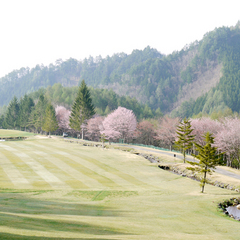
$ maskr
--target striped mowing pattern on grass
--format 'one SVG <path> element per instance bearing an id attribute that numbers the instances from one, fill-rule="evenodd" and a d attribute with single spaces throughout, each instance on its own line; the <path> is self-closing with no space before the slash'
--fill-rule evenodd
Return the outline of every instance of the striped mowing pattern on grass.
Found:
<path id="1" fill-rule="evenodd" d="M 62 150 L 68 150 L 68 144 L 66 145 L 61 147 L 61 149 L 56 147 L 55 153 L 60 155 L 61 156 L 65 156 L 69 161 L 69 157 L 70 158 L 77 163 L 82 165 L 83 169 L 87 165 L 88 169 L 92 169 L 97 173 L 108 176 L 109 178 L 107 179 L 113 179 L 116 181 L 114 182 L 120 181 L 121 185 L 130 186 L 132 187 L 133 185 L 138 186 L 140 186 L 147 189 L 152 188 L 154 188 L 154 186 L 148 184 L 140 180 L 133 176 L 117 169 L 113 167 L 108 164 L 108 165 L 103 162 L 96 159 L 88 156 L 77 149 L 78 150 L 71 149 L 71 154 L 64 151 Z M 43 142 L 39 144 L 38 144 L 31 142 L 31 144 L 33 144 L 37 147 L 41 147 L 45 149 L 51 150 L 52 149 L 48 147 L 48 145 Z M 98 159 L 103 159 L 99 156 L 98 154 Z M 120 163 L 115 163 L 115 167 L 116 166 Z M 86 174 L 89 175 L 89 173 Z"/>
<path id="2" fill-rule="evenodd" d="M 50 172 L 46 169 L 38 162 L 34 159 L 30 157 L 26 154 L 12 147 L 2 144 L 0 147 L 1 148 L 5 149 L 7 151 L 11 152 L 17 156 L 37 174 L 42 178 L 54 188 L 60 188 L 64 187 L 65 188 L 69 188 L 69 186 L 63 182 Z"/>
<path id="3" fill-rule="evenodd" d="M 6 151 L 2 150 L 1 149 L 0 156 L 1 162 L 0 160 L 0 165 L 8 177 L 14 185 L 14 186 L 18 186 L 25 185 L 26 188 L 28 188 L 30 187 L 30 183 L 29 182 L 18 169 L 8 158 L 10 155 L 14 155 L 10 152 L 5 150 Z"/>
<path id="4" fill-rule="evenodd" d="M 2 142 L 0 145 L 0 150 L 2 153 L 2 157 L 0 157 L 1 167 L 12 184 L 18 188 L 29 188 L 66 189 L 105 189 L 128 190 L 141 188 L 150 189 L 156 189 L 157 187 L 146 182 L 143 175 L 134 173 L 134 168 L 127 172 L 120 168 L 121 163 L 124 162 L 121 158 L 113 167 L 112 158 L 111 160 L 108 150 L 96 156 L 90 151 L 92 150 L 98 154 L 102 151 L 101 149 L 91 148 L 86 151 L 86 148 L 78 145 L 74 149 L 73 145 L 58 140 L 57 143 L 50 139 L 38 140 L 40 139 L 31 139 L 33 140 L 14 142 Z M 3 165 L 7 161 L 9 165 Z M 107 157 L 105 158 L 105 153 Z"/>
<path id="5" fill-rule="evenodd" d="M 97 170 L 93 170 L 90 165 L 89 167 L 84 160 L 67 153 L 66 152 L 55 149 L 55 151 L 47 146 L 42 146 L 42 145 L 31 142 L 31 144 L 33 144 L 35 149 L 43 149 L 48 152 L 51 158 L 58 159 L 62 159 L 61 163 L 66 164 L 76 171 L 80 174 L 82 174 L 82 178 L 81 179 L 87 183 L 88 182 L 89 187 L 93 187 L 93 186 L 98 188 L 109 187 L 115 188 L 121 187 L 111 179 L 110 179 L 106 177 L 102 174 L 101 173 L 99 174 Z"/>

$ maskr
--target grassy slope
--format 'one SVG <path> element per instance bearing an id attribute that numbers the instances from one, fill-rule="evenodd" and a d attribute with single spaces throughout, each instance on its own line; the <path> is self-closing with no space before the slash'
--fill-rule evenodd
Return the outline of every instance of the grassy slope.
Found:
<path id="1" fill-rule="evenodd" d="M 42 139 L 32 138 L 26 141 L 10 142 L 0 142 L 0 217 L 1 221 L 0 228 L 0 239 L 39 239 L 40 236 L 49 239 L 73 238 L 78 239 L 239 239 L 239 222 L 232 220 L 217 210 L 217 202 L 240 194 L 231 191 L 207 185 L 205 194 L 200 194 L 199 183 L 159 169 L 141 157 L 129 153 L 111 149 L 103 150 L 99 148 L 83 147 L 75 143 L 67 143 L 58 139 Z"/>

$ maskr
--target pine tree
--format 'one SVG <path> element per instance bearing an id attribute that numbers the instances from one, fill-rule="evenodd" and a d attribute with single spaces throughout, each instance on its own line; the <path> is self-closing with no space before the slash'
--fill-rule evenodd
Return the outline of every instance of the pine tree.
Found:
<path id="1" fill-rule="evenodd" d="M 20 127 L 21 127 L 25 128 L 25 132 L 26 130 L 26 126 L 27 128 L 31 112 L 33 108 L 34 104 L 33 99 L 29 97 L 25 94 L 23 98 L 20 99 L 19 108 L 19 117 Z"/>
<path id="2" fill-rule="evenodd" d="M 74 103 L 72 107 L 69 126 L 77 131 L 81 131 L 81 127 L 84 122 L 92 117 L 95 113 L 95 111 L 90 94 L 90 92 L 84 80 L 83 79 L 79 88 L 77 96 Z"/>
<path id="3" fill-rule="evenodd" d="M 196 167 L 190 167 L 186 168 L 194 172 L 198 172 L 203 174 L 203 176 L 201 180 L 202 194 L 204 191 L 205 183 L 207 183 L 207 173 L 211 174 L 211 173 L 215 168 L 221 161 L 224 153 L 217 154 L 217 148 L 212 146 L 213 143 L 214 145 L 214 137 L 208 132 L 204 134 L 205 142 L 205 146 L 201 146 L 200 144 L 194 143 L 199 154 L 197 155 L 192 155 L 195 157 L 200 160 L 198 161 L 200 162 L 189 162 L 188 160 L 188 163 Z"/>
<path id="4" fill-rule="evenodd" d="M 7 127 L 15 129 L 18 125 L 19 127 L 19 104 L 17 99 L 15 95 L 14 97 L 10 103 L 9 104 L 6 115 L 5 120 L 5 121 L 7 125 Z"/>
<path id="5" fill-rule="evenodd" d="M 49 132 L 49 136 L 50 138 L 50 133 L 58 129 L 58 123 L 57 121 L 54 107 L 50 104 L 48 104 L 45 112 L 44 121 L 42 128 L 44 131 Z"/>
<path id="6" fill-rule="evenodd" d="M 28 126 L 31 126 L 35 128 L 38 133 L 38 131 L 39 129 L 42 134 L 42 129 L 44 121 L 44 118 L 46 110 L 47 105 L 47 101 L 43 94 L 42 93 L 39 97 L 39 99 L 32 112 L 31 113 L 29 120 L 29 122 Z"/>
<path id="7" fill-rule="evenodd" d="M 193 145 L 193 141 L 195 136 L 191 134 L 193 130 L 191 127 L 191 122 L 187 119 L 186 118 L 181 122 L 180 122 L 178 126 L 176 131 L 178 140 L 174 142 L 178 149 L 181 149 L 183 154 L 184 160 L 184 164 L 186 160 L 186 151 L 192 147 Z"/>

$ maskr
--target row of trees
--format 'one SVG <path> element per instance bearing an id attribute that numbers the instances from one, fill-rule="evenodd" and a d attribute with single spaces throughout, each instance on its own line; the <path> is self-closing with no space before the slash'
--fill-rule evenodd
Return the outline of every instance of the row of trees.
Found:
<path id="1" fill-rule="evenodd" d="M 0 121 L 0 126 L 4 128 L 17 129 L 21 129 L 33 131 L 42 133 L 44 131 L 49 132 L 57 130 L 58 126 L 57 120 L 55 114 L 55 110 L 52 104 L 46 100 L 46 98 L 41 94 L 36 104 L 30 96 L 24 95 L 25 96 L 19 100 L 15 97 L 13 98 L 8 107 L 6 114 L 1 116 Z"/>
<path id="2" fill-rule="evenodd" d="M 240 130 L 240 119 L 236 117 L 228 117 L 218 120 L 214 120 L 208 117 L 204 117 L 195 119 L 188 120 L 186 119 L 180 122 L 180 118 L 172 118 L 165 116 L 159 119 L 142 120 L 137 123 L 136 117 L 132 111 L 122 107 L 120 107 L 111 113 L 106 117 L 96 115 L 85 122 L 85 125 L 81 125 L 88 139 L 96 141 L 100 139 L 102 133 L 109 139 L 114 140 L 121 138 L 126 142 L 134 142 L 149 145 L 153 145 L 171 149 L 180 146 L 183 151 L 184 159 L 187 151 L 190 153 L 194 151 L 193 139 L 198 144 L 202 146 L 205 144 L 204 134 L 207 132 L 211 133 L 215 139 L 215 145 L 220 152 L 225 152 L 225 159 L 227 166 L 239 168 L 240 166 L 240 136 L 238 133 Z M 62 129 L 69 129 L 68 124 L 68 116 L 70 115 L 70 111 L 61 106 L 56 108 L 58 120 L 62 125 Z M 184 134 L 188 133 L 188 139 L 184 139 Z M 64 114 L 60 115 L 61 110 Z"/>
<path id="3" fill-rule="evenodd" d="M 136 99 L 128 96 L 120 96 L 111 89 L 100 89 L 96 88 L 88 87 L 96 113 L 100 115 L 105 116 L 114 110 L 119 106 L 125 107 L 125 108 L 133 110 L 138 119 L 145 118 L 152 118 L 155 116 L 162 116 L 161 110 L 159 109 L 154 110 L 150 108 L 147 104 L 143 104 L 139 103 Z M 51 103 L 55 105 L 64 106 L 69 109 L 70 109 L 74 102 L 78 93 L 79 89 L 80 88 L 76 86 L 72 87 L 64 87 L 59 83 L 49 86 L 46 89 L 42 88 L 34 92 L 29 95 L 36 101 L 42 93 Z"/>
<path id="4" fill-rule="evenodd" d="M 18 101 L 16 97 L 13 98 L 8 107 L 5 115 L 2 115 L 0 119 L 0 127 L 17 129 L 18 128 L 33 131 L 40 132 L 44 131 L 49 132 L 54 131 L 58 128 L 63 132 L 71 129 L 80 132 L 85 133 L 86 137 L 91 140 L 99 140 L 102 135 L 113 141 L 120 138 L 127 142 L 131 141 L 133 142 L 154 145 L 171 148 L 181 143 L 185 154 L 188 148 L 192 148 L 191 138 L 186 142 L 182 144 L 183 138 L 179 133 L 189 131 L 195 138 L 195 142 L 203 146 L 204 140 L 202 136 L 209 131 L 215 138 L 215 144 L 219 151 L 226 153 L 227 166 L 240 167 L 240 137 L 237 135 L 240 127 L 240 122 L 239 118 L 224 118 L 218 121 L 206 117 L 195 119 L 191 119 L 191 124 L 184 121 L 181 127 L 178 118 L 163 117 L 158 120 L 142 120 L 138 124 L 134 113 L 126 108 L 120 107 L 109 114 L 105 118 L 95 114 L 95 110 L 93 105 L 90 91 L 83 80 L 80 86 L 74 103 L 72 106 L 71 111 L 62 106 L 56 106 L 55 109 L 42 93 L 35 102 L 30 96 L 26 95 Z"/>
<path id="5" fill-rule="evenodd" d="M 72 107 L 71 111 L 62 106 L 56 106 L 55 109 L 42 93 L 35 102 L 30 96 L 26 95 L 18 101 L 16 97 L 13 98 L 8 107 L 5 115 L 1 115 L 0 124 L 3 128 L 21 129 L 39 132 L 45 131 L 48 132 L 55 131 L 58 127 L 62 132 L 73 129 L 77 132 L 84 132 L 87 138 L 91 140 L 99 140 L 102 133 L 111 140 L 115 140 L 120 138 L 127 142 L 131 141 L 148 145 L 154 145 L 172 149 L 174 145 L 177 136 L 177 132 L 182 131 L 179 127 L 179 119 L 166 116 L 156 120 L 141 120 L 138 124 L 134 114 L 131 110 L 121 107 L 109 114 L 105 118 L 95 114 L 94 107 L 91 98 L 91 94 L 84 81 L 81 82 L 75 102 Z M 226 153 L 227 166 L 240 167 L 240 137 L 238 134 L 240 126 L 240 121 L 238 117 L 228 118 L 224 118 L 220 120 L 213 120 L 204 116 L 203 118 L 191 119 L 191 125 L 186 128 L 191 129 L 197 143 L 203 146 L 204 140 L 202 136 L 207 132 L 212 133 L 215 138 L 215 144 L 219 151 Z M 192 144 L 184 143 L 184 154 Z M 178 139 L 181 140 L 181 135 Z"/>

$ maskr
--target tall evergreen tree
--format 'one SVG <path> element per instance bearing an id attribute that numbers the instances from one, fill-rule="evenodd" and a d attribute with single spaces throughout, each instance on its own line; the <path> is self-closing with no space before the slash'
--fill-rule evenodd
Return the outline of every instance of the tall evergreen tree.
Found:
<path id="1" fill-rule="evenodd" d="M 26 132 L 26 128 L 28 126 L 29 118 L 34 105 L 34 103 L 33 99 L 25 94 L 23 98 L 20 99 L 19 108 L 19 117 L 20 127 L 24 127 Z"/>
<path id="2" fill-rule="evenodd" d="M 92 103 L 92 99 L 90 95 L 90 92 L 84 80 L 83 79 L 79 88 L 77 96 L 74 103 L 72 107 L 69 126 L 77 131 L 81 131 L 81 127 L 84 122 L 89 119 L 95 114 L 95 110 L 93 105 Z"/>
<path id="3" fill-rule="evenodd" d="M 30 126 L 34 127 L 37 132 L 40 131 L 42 134 L 42 129 L 44 121 L 44 118 L 46 110 L 47 105 L 47 101 L 43 94 L 41 94 L 37 103 L 34 108 L 34 109 L 31 113 L 29 121 L 29 126 Z"/>
<path id="4" fill-rule="evenodd" d="M 0 128 L 3 128 L 4 129 L 6 124 L 5 120 L 5 116 L 3 115 L 1 115 L 0 118 Z"/>
<path id="5" fill-rule="evenodd" d="M 208 132 L 204 134 L 205 142 L 205 146 L 201 146 L 200 144 L 194 143 L 196 147 L 199 154 L 197 155 L 192 155 L 195 157 L 200 160 L 199 161 L 199 162 L 187 162 L 190 164 L 195 167 L 188 167 L 188 169 L 193 171 L 194 172 L 198 172 L 203 174 L 203 176 L 201 180 L 202 194 L 204 191 L 204 187 L 207 182 L 207 177 L 206 179 L 207 174 L 212 172 L 222 159 L 223 153 L 217 154 L 217 148 L 212 146 L 214 143 L 214 137 Z"/>
<path id="6" fill-rule="evenodd" d="M 15 129 L 18 125 L 19 127 L 19 104 L 16 96 L 14 96 L 14 97 L 10 103 L 8 107 L 5 119 L 7 126 L 7 127 Z"/>
<path id="7" fill-rule="evenodd" d="M 193 146 L 193 141 L 195 136 L 191 134 L 193 130 L 191 127 L 191 122 L 187 119 L 186 118 L 182 121 L 181 121 L 177 127 L 177 129 L 176 131 L 178 140 L 176 142 L 175 140 L 175 145 L 182 151 L 184 159 L 184 164 L 186 160 L 186 151 L 189 149 Z"/>
<path id="8" fill-rule="evenodd" d="M 49 136 L 50 138 L 50 133 L 58 129 L 58 123 L 57 121 L 54 107 L 50 104 L 48 104 L 46 108 L 44 119 L 44 122 L 42 128 L 44 131 L 49 132 Z"/>

